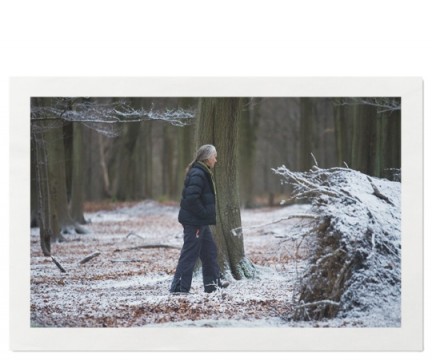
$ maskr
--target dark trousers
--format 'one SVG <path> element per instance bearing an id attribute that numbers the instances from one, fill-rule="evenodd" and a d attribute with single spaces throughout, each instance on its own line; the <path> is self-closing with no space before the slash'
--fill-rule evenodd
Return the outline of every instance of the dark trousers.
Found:
<path id="1" fill-rule="evenodd" d="M 172 292 L 189 292 L 191 286 L 193 271 L 198 257 L 201 258 L 204 287 L 205 292 L 211 292 L 215 290 L 220 276 L 220 269 L 217 263 L 217 248 L 215 243 L 209 226 L 203 226 L 183 225 L 184 229 L 184 242 L 172 284 L 170 290 Z"/>

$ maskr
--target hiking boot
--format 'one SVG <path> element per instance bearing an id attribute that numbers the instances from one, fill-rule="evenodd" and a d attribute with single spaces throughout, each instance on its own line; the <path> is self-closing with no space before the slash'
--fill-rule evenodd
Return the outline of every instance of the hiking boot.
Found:
<path id="1" fill-rule="evenodd" d="M 218 282 L 218 287 L 221 288 L 227 288 L 230 284 L 230 283 L 226 281 L 222 281 L 219 277 Z"/>
<path id="2" fill-rule="evenodd" d="M 188 289 L 181 286 L 180 282 L 181 282 L 180 278 L 174 278 L 173 280 L 169 291 L 173 294 L 177 294 L 181 293 L 182 294 L 189 293 L 189 291 Z"/>

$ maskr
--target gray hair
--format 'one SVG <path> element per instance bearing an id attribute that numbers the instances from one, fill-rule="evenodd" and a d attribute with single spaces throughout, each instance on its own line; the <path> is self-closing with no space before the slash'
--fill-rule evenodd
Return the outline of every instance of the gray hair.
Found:
<path id="1" fill-rule="evenodd" d="M 187 166 L 186 171 L 190 171 L 189 170 L 195 162 L 200 161 L 204 161 L 210 158 L 211 156 L 217 152 L 215 146 L 210 144 L 205 144 L 200 147 L 197 151 L 195 157 L 195 159 Z"/>

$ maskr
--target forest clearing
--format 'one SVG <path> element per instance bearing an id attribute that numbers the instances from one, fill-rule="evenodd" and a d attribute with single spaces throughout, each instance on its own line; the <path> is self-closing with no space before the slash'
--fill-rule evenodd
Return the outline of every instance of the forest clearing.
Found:
<path id="1" fill-rule="evenodd" d="M 308 241 L 297 241 L 300 233 L 309 227 L 311 220 L 289 217 L 310 213 L 312 205 L 296 205 L 242 210 L 242 222 L 244 233 L 245 254 L 255 266 L 256 272 L 252 279 L 230 280 L 230 286 L 210 294 L 203 293 L 202 278 L 200 271 L 195 274 L 190 295 L 173 295 L 168 292 L 182 243 L 182 227 L 177 221 L 178 205 L 162 204 L 155 201 L 145 201 L 101 208 L 87 203 L 85 215 L 88 222 L 88 234 L 67 234 L 65 242 L 51 244 L 54 257 L 66 272 L 62 272 L 49 257 L 43 256 L 37 229 L 32 229 L 31 238 L 31 327 L 121 327 L 166 326 L 239 327 L 400 327 L 400 303 L 396 301 L 385 306 L 376 306 L 360 314 L 352 311 L 353 317 L 348 316 L 306 321 L 292 321 L 300 276 L 307 265 L 312 249 Z M 364 303 L 377 301 L 377 296 L 384 293 L 382 288 L 374 286 L 373 291 L 360 292 Z M 393 297 L 387 296 L 377 302 L 384 303 Z M 86 258 L 93 253 L 92 259 Z"/>

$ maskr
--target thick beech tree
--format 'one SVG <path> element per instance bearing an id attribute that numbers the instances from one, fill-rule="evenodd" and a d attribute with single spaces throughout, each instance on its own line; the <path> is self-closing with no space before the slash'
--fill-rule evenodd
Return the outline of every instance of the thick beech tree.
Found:
<path id="1" fill-rule="evenodd" d="M 243 104 L 241 98 L 201 98 L 198 107 L 197 132 L 197 147 L 203 144 L 211 143 L 216 147 L 218 154 L 218 162 L 214 171 L 216 185 L 217 219 L 217 224 L 214 230 L 215 239 L 218 245 L 219 254 L 219 263 L 224 274 L 239 279 L 253 276 L 254 270 L 253 264 L 246 258 L 242 234 L 234 234 L 232 230 L 241 227 L 240 206 L 238 184 L 238 172 L 237 155 L 239 123 Z"/>

